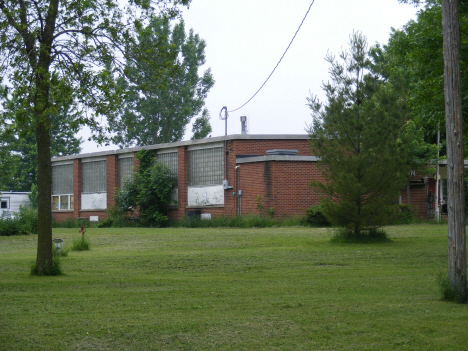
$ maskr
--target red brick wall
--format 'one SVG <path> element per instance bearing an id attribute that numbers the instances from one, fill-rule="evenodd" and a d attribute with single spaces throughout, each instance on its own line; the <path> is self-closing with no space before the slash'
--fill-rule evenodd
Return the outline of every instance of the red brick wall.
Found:
<path id="1" fill-rule="evenodd" d="M 426 203 L 427 195 L 427 186 L 423 184 L 419 185 L 410 185 L 410 198 L 409 205 L 415 210 L 418 217 L 422 219 L 426 219 L 427 215 Z M 401 190 L 401 199 L 403 204 L 408 204 L 406 193 L 407 195 L 406 188 Z"/>
<path id="2" fill-rule="evenodd" d="M 323 180 L 315 162 L 280 161 L 272 161 L 240 164 L 238 173 L 236 168 L 236 155 L 266 155 L 266 150 L 279 149 L 298 150 L 297 156 L 304 156 L 311 155 L 308 140 L 257 140 L 243 139 L 227 141 L 227 178 L 232 189 L 224 190 L 224 207 L 206 207 L 197 209 L 204 213 L 210 213 L 214 216 L 226 215 L 233 216 L 237 214 L 238 208 L 238 197 L 232 195 L 242 189 L 242 214 L 257 214 L 257 195 L 264 208 L 265 213 L 272 207 L 275 217 L 295 215 L 302 215 L 309 206 L 318 204 L 321 196 L 308 186 L 311 179 Z M 188 169 L 188 157 L 187 146 L 179 146 L 178 151 L 178 208 L 170 210 L 171 218 L 179 220 L 185 216 L 188 210 L 187 205 Z M 60 222 L 68 218 L 88 217 L 96 214 L 101 219 L 106 217 L 105 211 L 81 211 L 81 160 L 77 158 L 74 162 L 74 212 L 53 212 L 54 218 Z M 118 186 L 118 155 L 110 155 L 106 157 L 107 187 L 107 201 L 108 207 L 115 204 L 114 197 L 115 190 Z M 411 186 L 411 206 L 417 209 L 418 216 L 425 218 L 426 186 Z M 406 202 L 406 192 L 403 188 L 401 193 L 403 202 Z M 139 163 L 135 156 L 134 163 L 136 168 Z"/>
<path id="3" fill-rule="evenodd" d="M 315 164 L 317 163 L 305 162 L 277 161 L 269 161 L 267 162 L 249 163 L 241 164 L 239 169 L 240 187 L 242 191 L 242 201 L 241 210 L 242 214 L 258 214 L 258 204 L 263 205 L 265 215 L 271 207 L 274 211 L 274 217 L 281 217 L 295 215 L 303 215 L 306 209 L 310 206 L 319 204 L 320 194 L 314 191 L 309 185 L 311 178 L 319 179 L 323 179 Z M 236 191 L 240 190 L 236 186 Z"/>

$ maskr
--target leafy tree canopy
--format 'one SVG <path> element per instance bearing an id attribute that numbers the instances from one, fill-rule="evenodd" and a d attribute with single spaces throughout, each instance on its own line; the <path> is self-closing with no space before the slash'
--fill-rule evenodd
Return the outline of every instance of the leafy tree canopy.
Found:
<path id="1" fill-rule="evenodd" d="M 371 50 L 371 54 L 376 63 L 374 70 L 385 80 L 399 87 L 401 96 L 408 104 L 408 117 L 424 128 L 427 140 L 435 143 L 439 124 L 443 141 L 445 137 L 445 117 L 443 63 L 442 13 L 440 1 L 426 1 L 424 7 L 418 13 L 417 20 L 411 20 L 400 30 L 393 30 L 387 45 L 378 45 Z M 461 46 L 462 96 L 468 96 L 468 76 L 462 73 L 468 70 L 468 4 L 460 1 L 459 12 L 459 17 L 461 40 Z M 468 109 L 464 105 L 463 112 L 463 119 L 468 122 Z M 468 149 L 467 138 L 465 138 L 465 153 Z M 465 128 L 465 134 L 468 132 Z"/>
<path id="2" fill-rule="evenodd" d="M 123 70 L 123 58 L 126 54 L 126 48 L 134 46 L 136 36 L 150 21 L 155 14 L 171 17 L 178 13 L 178 5 L 188 5 L 191 0 L 129 0 L 123 8 L 114 0 L 90 0 L 86 1 L 56 0 L 42 1 L 0 0 L 0 82 L 10 88 L 11 100 L 18 101 L 22 108 L 13 112 L 11 123 L 21 136 L 35 133 L 38 158 L 38 244 L 36 270 L 39 275 L 47 272 L 52 264 L 51 221 L 51 148 L 50 131 L 53 123 L 51 115 L 58 114 L 59 107 L 71 95 L 82 114 L 77 115 L 71 127 L 82 125 L 90 125 L 94 137 L 99 141 L 106 140 L 105 125 L 99 117 L 105 115 L 110 122 L 115 117 L 116 107 L 120 105 L 122 90 L 114 83 Z"/>
<path id="3" fill-rule="evenodd" d="M 126 76 L 119 81 L 122 89 L 128 92 L 125 99 L 123 111 L 119 118 L 111 122 L 111 126 L 117 135 L 116 140 L 121 146 L 144 145 L 172 142 L 181 140 L 185 131 L 185 127 L 193 117 L 202 112 L 201 116 L 197 118 L 194 124 L 195 139 L 205 137 L 211 130 L 207 111 L 203 109 L 205 99 L 214 82 L 213 78 L 209 69 L 199 76 L 199 67 L 205 63 L 205 42 L 191 30 L 186 34 L 184 21 L 181 21 L 172 28 L 167 18 L 153 17 L 148 26 L 139 31 L 138 42 L 129 48 L 129 56 L 133 59 L 128 60 L 125 68 Z M 157 67 L 152 63 L 158 62 Z"/>

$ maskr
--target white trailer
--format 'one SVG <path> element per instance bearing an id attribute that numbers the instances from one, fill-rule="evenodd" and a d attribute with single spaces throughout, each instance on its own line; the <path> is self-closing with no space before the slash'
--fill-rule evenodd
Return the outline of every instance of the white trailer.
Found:
<path id="1" fill-rule="evenodd" d="M 0 192 L 0 218 L 9 217 L 13 217 L 15 213 L 18 213 L 20 206 L 30 206 L 29 196 L 28 198 L 28 192 Z"/>

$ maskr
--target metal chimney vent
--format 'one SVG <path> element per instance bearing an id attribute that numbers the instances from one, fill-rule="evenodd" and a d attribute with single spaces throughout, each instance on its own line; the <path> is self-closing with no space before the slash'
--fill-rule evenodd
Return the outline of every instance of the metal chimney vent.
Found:
<path id="1" fill-rule="evenodd" d="M 248 133 L 247 126 L 247 118 L 246 116 L 242 116 L 240 117 L 241 125 L 241 134 L 246 134 Z"/>

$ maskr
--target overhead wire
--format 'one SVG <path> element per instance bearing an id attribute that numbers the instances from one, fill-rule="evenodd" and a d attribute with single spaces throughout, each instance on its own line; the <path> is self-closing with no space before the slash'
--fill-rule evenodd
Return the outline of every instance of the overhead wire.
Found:
<path id="1" fill-rule="evenodd" d="M 250 99 L 241 106 L 233 110 L 229 111 L 228 112 L 226 106 L 224 106 L 220 112 L 220 118 L 223 119 L 223 120 L 227 118 L 228 117 L 228 113 L 237 111 L 245 106 L 258 94 L 268 81 L 271 77 L 279 65 L 289 49 L 298 33 L 300 29 L 308 15 L 315 0 L 313 0 L 310 5 L 306 13 L 299 26 L 289 44 L 278 62 L 270 74 L 261 86 L 253 95 Z M 221 117 L 223 109 L 225 112 L 225 116 Z"/>

